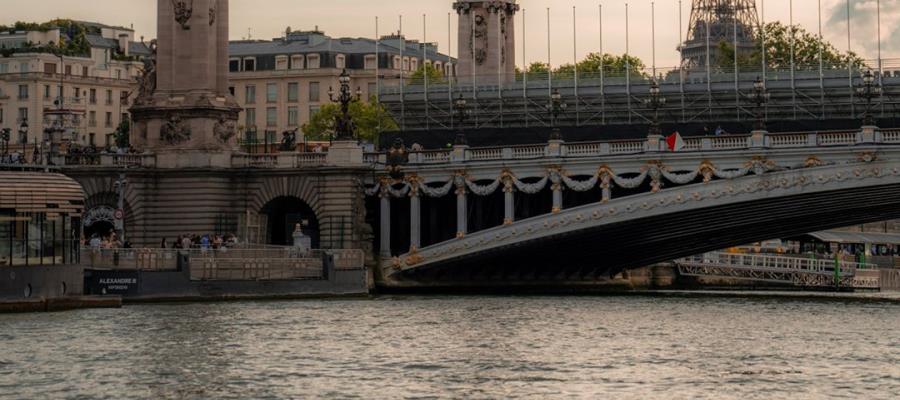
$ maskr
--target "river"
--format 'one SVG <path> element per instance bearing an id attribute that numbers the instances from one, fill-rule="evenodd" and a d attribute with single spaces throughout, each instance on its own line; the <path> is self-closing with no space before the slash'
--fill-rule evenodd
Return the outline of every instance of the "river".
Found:
<path id="1" fill-rule="evenodd" d="M 129 305 L 122 309 L 90 310 L 48 314 L 0 315 L 0 399 L 68 398 L 117 399 L 206 398 L 260 399 L 269 398 L 440 398 L 485 399 L 510 398 L 721 399 L 825 398 L 896 399 L 900 391 L 900 304 L 836 300 L 824 301 L 794 298 L 605 296 L 597 297 L 380 297 L 368 300 L 290 301 L 146 305 Z"/>

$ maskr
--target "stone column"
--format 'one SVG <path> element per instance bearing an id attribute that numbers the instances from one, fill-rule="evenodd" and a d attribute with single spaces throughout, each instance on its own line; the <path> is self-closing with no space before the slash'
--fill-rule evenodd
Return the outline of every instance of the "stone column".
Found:
<path id="1" fill-rule="evenodd" d="M 457 175 L 456 179 L 457 209 L 457 238 L 463 238 L 467 233 L 467 193 L 463 176 Z"/>
<path id="2" fill-rule="evenodd" d="M 385 186 L 382 186 L 379 197 L 381 209 L 380 216 L 380 253 L 382 257 L 390 258 L 391 254 L 391 209 L 389 188 Z"/>
<path id="3" fill-rule="evenodd" d="M 508 225 L 512 224 L 515 220 L 515 212 L 514 191 L 514 187 L 513 182 L 511 177 L 506 177 L 503 182 L 504 186 L 504 225 Z"/>
<path id="4" fill-rule="evenodd" d="M 228 79 L 229 71 L 229 55 L 227 50 L 229 46 L 229 4 L 228 0 L 215 0 L 215 22 L 217 29 L 217 62 L 216 66 L 217 70 L 217 76 L 216 87 L 219 94 L 229 93 L 229 83 Z"/>
<path id="5" fill-rule="evenodd" d="M 552 209 L 552 213 L 558 213 L 562 211 L 563 204 L 562 191 L 562 184 L 559 170 L 551 172 L 551 188 L 553 192 L 552 196 L 553 204 Z"/>
<path id="6" fill-rule="evenodd" d="M 421 209 L 418 182 L 411 182 L 411 186 L 409 194 L 410 200 L 410 252 L 416 251 L 420 248 L 421 236 Z"/>

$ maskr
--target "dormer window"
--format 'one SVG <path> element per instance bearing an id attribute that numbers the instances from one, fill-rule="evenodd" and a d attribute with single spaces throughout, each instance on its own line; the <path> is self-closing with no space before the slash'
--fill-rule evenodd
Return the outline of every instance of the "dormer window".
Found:
<path id="1" fill-rule="evenodd" d="M 316 69 L 320 68 L 320 56 L 317 54 L 311 54 L 307 55 L 307 68 L 310 69 Z"/>
<path id="2" fill-rule="evenodd" d="M 255 71 L 256 69 L 256 62 L 255 58 L 245 58 L 243 61 L 243 71 Z"/>
<path id="3" fill-rule="evenodd" d="M 336 68 L 341 69 L 347 68 L 346 67 L 346 59 L 345 55 L 340 54 L 336 56 L 335 61 Z"/>
<path id="4" fill-rule="evenodd" d="M 401 68 L 401 58 L 398 56 L 394 56 L 393 60 L 393 64 L 392 68 L 396 70 L 402 69 Z"/>
<path id="5" fill-rule="evenodd" d="M 304 69 L 304 56 L 302 55 L 292 55 L 291 58 L 291 63 L 290 68 L 295 70 Z"/>
<path id="6" fill-rule="evenodd" d="M 365 63 L 364 68 L 368 70 L 373 70 L 377 68 L 377 59 L 375 55 L 366 55 L 365 58 Z"/>
<path id="7" fill-rule="evenodd" d="M 287 70 L 288 68 L 288 57 L 285 55 L 280 55 L 275 57 L 275 69 L 278 70 Z"/>

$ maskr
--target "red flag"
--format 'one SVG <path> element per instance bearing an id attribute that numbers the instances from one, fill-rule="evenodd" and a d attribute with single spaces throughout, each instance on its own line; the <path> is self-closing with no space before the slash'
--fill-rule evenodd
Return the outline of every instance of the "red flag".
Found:
<path id="1" fill-rule="evenodd" d="M 675 152 L 679 151 L 685 147 L 685 143 L 679 132 L 676 132 L 666 138 L 666 140 L 669 150 Z"/>

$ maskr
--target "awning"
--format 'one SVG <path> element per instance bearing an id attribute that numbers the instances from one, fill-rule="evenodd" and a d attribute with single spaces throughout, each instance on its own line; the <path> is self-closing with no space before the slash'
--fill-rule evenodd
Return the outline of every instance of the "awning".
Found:
<path id="1" fill-rule="evenodd" d="M 810 234 L 808 235 L 821 241 L 829 243 L 850 244 L 900 244 L 900 234 L 882 233 L 865 233 L 855 232 L 833 231 L 824 231 Z"/>

